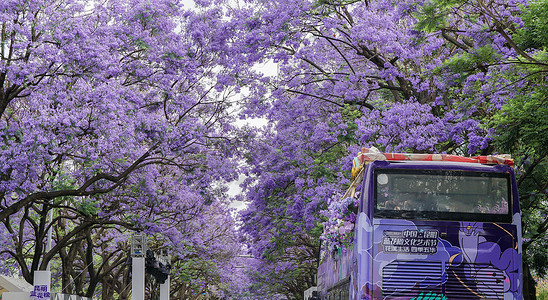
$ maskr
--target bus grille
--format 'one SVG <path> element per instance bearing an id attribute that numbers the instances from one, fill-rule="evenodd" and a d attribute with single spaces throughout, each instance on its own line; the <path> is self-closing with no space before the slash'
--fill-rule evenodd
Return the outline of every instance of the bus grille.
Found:
<path id="1" fill-rule="evenodd" d="M 434 293 L 441 294 L 441 281 L 442 268 L 440 262 L 422 261 L 396 261 L 385 266 L 383 270 L 383 298 L 388 299 L 409 295 L 410 290 L 422 290 Z"/>
<path id="2" fill-rule="evenodd" d="M 445 299 L 449 300 L 480 299 L 504 299 L 504 286 L 505 276 L 503 272 L 493 266 L 480 264 L 465 264 L 455 267 L 449 266 L 443 275 L 442 262 L 422 261 L 394 261 L 383 268 L 382 280 L 383 288 L 383 299 L 391 299 L 404 296 L 409 296 L 432 295 L 427 299 Z"/>
<path id="3" fill-rule="evenodd" d="M 504 286 L 505 276 L 503 272 L 492 266 L 485 264 L 466 264 L 462 267 L 456 267 L 458 268 L 449 267 L 447 271 L 447 280 L 445 284 L 445 294 L 448 299 L 504 299 Z M 472 274 L 471 278 L 467 278 L 466 274 Z"/>

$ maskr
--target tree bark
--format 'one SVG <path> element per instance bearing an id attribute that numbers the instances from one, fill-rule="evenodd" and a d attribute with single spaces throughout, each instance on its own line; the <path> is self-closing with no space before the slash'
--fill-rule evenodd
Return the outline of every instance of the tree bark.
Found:
<path id="1" fill-rule="evenodd" d="M 536 282 L 532 276 L 529 267 L 526 263 L 523 263 L 523 299 L 526 300 L 536 300 Z"/>

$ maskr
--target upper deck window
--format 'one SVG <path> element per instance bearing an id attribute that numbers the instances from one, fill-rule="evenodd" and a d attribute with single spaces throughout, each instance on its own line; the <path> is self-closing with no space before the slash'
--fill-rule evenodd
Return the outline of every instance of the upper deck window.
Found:
<path id="1" fill-rule="evenodd" d="M 508 173 L 454 171 L 446 170 L 418 170 L 396 169 L 376 169 L 374 173 L 374 182 L 375 188 L 374 193 L 375 217 L 414 219 L 453 220 L 467 220 L 511 222 L 510 197 L 510 177 Z"/>

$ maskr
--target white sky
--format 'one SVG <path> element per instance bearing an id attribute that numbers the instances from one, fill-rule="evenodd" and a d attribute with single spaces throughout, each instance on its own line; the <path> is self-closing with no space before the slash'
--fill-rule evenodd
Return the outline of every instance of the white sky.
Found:
<path id="1" fill-rule="evenodd" d="M 266 76 L 276 76 L 278 73 L 278 65 L 271 61 L 267 61 L 267 62 L 260 64 L 255 65 L 253 68 L 254 70 L 262 73 Z M 230 197 L 233 197 L 240 194 L 242 190 L 239 185 L 245 180 L 246 176 L 240 173 L 238 180 L 230 182 L 228 186 L 229 188 L 228 192 L 227 192 Z M 237 125 L 242 126 L 246 124 L 257 127 L 261 127 L 267 124 L 267 120 L 254 118 L 254 119 L 241 120 L 237 121 Z M 237 209 L 238 211 L 243 209 L 248 205 L 243 201 L 233 201 L 230 206 Z M 196 7 L 193 0 L 182 0 L 183 6 L 188 9 L 193 9 Z"/>
<path id="2" fill-rule="evenodd" d="M 278 73 L 278 65 L 271 61 L 261 64 L 259 64 L 253 67 L 256 71 L 262 72 L 265 76 L 276 76 Z M 228 195 L 232 197 L 240 194 L 243 190 L 238 186 L 245 180 L 246 176 L 241 173 L 237 181 L 230 182 L 229 185 Z M 246 125 L 254 126 L 259 128 L 267 124 L 268 120 L 260 118 L 252 118 L 254 119 L 239 120 L 235 123 L 240 126 Z M 247 206 L 246 202 L 242 201 L 233 201 L 230 206 L 235 208 L 239 211 L 246 208 Z"/>

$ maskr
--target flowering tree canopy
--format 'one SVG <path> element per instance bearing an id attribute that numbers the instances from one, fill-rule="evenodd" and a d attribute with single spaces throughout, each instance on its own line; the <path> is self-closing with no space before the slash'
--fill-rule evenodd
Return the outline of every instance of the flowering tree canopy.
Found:
<path id="1" fill-rule="evenodd" d="M 132 230 L 146 231 L 154 250 L 169 249 L 173 255 L 172 294 L 178 298 L 206 294 L 215 297 L 256 299 L 273 297 L 302 298 L 302 291 L 314 284 L 321 241 L 344 247 L 352 230 L 354 198 L 342 197 L 350 182 L 352 159 L 363 146 L 375 146 L 385 152 L 432 152 L 462 155 L 508 151 L 515 155 L 526 222 L 524 250 L 535 273 L 546 275 L 546 178 L 547 162 L 546 120 L 547 78 L 548 69 L 546 0 L 403 1 L 315 0 L 229 2 L 201 0 L 189 9 L 179 0 L 142 1 L 12 0 L 0 3 L 0 269 L 5 273 L 19 272 L 31 283 L 33 271 L 52 265 L 60 289 L 89 296 L 102 294 L 103 298 L 128 298 L 127 240 Z M 236 225 L 229 208 L 226 183 L 236 179 L 239 172 L 247 176 L 242 197 L 250 203 Z M 253 259 L 242 263 L 239 241 L 234 230 L 238 225 Z M 278 66 L 277 76 L 264 76 L 252 66 L 271 61 Z M 235 126 L 237 119 L 261 118 L 269 122 L 263 127 Z M 44 243 L 51 228 L 53 240 L 50 248 Z M 241 285 L 229 285 L 238 277 Z"/>
<path id="2" fill-rule="evenodd" d="M 529 29 L 542 27 L 539 16 L 545 1 L 407 1 L 303 1 L 286 2 L 253 2 L 246 11 L 249 19 L 241 29 L 256 37 L 252 44 L 279 65 L 279 75 L 273 78 L 263 78 L 253 87 L 243 114 L 254 117 L 261 116 L 272 121 L 258 136 L 257 146 L 249 148 L 250 176 L 246 186 L 251 206 L 243 213 L 244 231 L 255 254 L 264 258 L 264 263 L 291 270 L 300 267 L 279 265 L 283 261 L 290 260 L 301 249 L 318 249 L 321 227 L 329 224 L 334 232 L 326 232 L 327 236 L 345 237 L 352 214 L 345 214 L 349 200 L 341 198 L 349 183 L 352 158 L 362 146 L 376 146 L 385 152 L 426 152 L 464 154 L 481 154 L 507 150 L 518 155 L 517 168 L 524 171 L 521 178 L 533 176 L 523 157 L 545 162 L 536 171 L 545 174 L 546 138 L 538 133 L 547 125 L 541 113 L 546 112 L 546 100 L 532 101 L 529 97 L 546 99 L 547 58 L 544 46 Z M 516 129 L 529 120 L 540 126 L 529 132 L 537 144 L 526 147 L 534 153 L 501 146 L 501 135 L 510 123 Z M 546 187 L 539 184 L 534 189 L 542 194 L 533 201 L 543 212 L 535 220 L 542 232 L 535 240 L 546 235 Z M 508 120 L 514 109 L 521 110 L 518 103 L 529 103 L 540 110 L 533 118 Z M 309 270 L 303 269 L 300 276 L 301 291 L 308 287 Z M 281 283 L 278 290 L 290 291 L 293 287 Z M 524 140 L 512 140 L 514 146 Z M 514 132 L 513 137 L 521 136 L 522 132 Z"/>
<path id="3" fill-rule="evenodd" d="M 230 269 L 237 247 L 223 183 L 235 179 L 237 166 L 234 156 L 240 136 L 232 127 L 231 100 L 235 87 L 227 87 L 226 74 L 232 72 L 229 38 L 232 32 L 216 7 L 188 10 L 178 1 L 103 1 L 95 2 L 64 0 L 23 1 L 3 1 L 0 5 L 1 46 L 0 55 L 0 219 L 1 268 L 5 272 L 18 272 L 32 283 L 34 270 L 45 269 L 49 263 L 60 264 L 58 268 L 61 290 L 92 296 L 103 283 L 103 295 L 111 295 L 110 286 L 128 282 L 120 277 L 128 272 L 127 259 L 129 234 L 126 229 L 141 230 L 166 243 L 156 246 L 171 249 L 176 260 L 210 261 Z M 53 229 L 52 248 L 45 248 L 48 229 Z M 193 288 L 195 294 L 209 288 L 198 283 Z M 121 297 L 126 286 L 120 284 L 115 294 Z M 227 274 L 231 272 L 210 270 L 209 274 Z M 226 277 L 209 283 L 229 282 Z M 203 283 L 210 279 L 198 276 Z M 99 256 L 104 260 L 97 265 Z"/>

